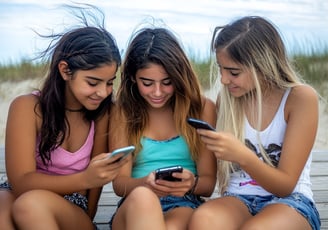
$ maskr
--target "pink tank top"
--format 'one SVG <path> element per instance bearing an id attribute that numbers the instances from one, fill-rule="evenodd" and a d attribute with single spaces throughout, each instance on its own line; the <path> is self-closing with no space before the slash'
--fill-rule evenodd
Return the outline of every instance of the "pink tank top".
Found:
<path id="1" fill-rule="evenodd" d="M 76 152 L 72 153 L 64 149 L 60 146 L 54 150 L 51 154 L 51 160 L 48 165 L 44 165 L 38 151 L 36 153 L 36 158 L 35 156 L 36 164 L 36 168 L 38 172 L 40 172 L 52 175 L 64 175 L 71 174 L 82 171 L 87 167 L 90 161 L 91 153 L 93 145 L 94 133 L 95 135 L 94 121 L 91 121 L 90 130 L 87 138 L 83 145 Z M 38 96 L 40 95 L 40 91 L 33 91 L 32 94 Z M 38 137 L 36 146 L 39 146 L 40 142 L 40 137 Z"/>
<path id="2" fill-rule="evenodd" d="M 36 159 L 36 163 L 37 171 L 40 172 L 52 175 L 66 175 L 71 174 L 82 171 L 87 167 L 90 161 L 91 153 L 93 147 L 94 139 L 94 121 L 91 122 L 89 133 L 85 142 L 76 152 L 72 153 L 64 149 L 60 146 L 54 150 L 51 154 L 51 160 L 48 165 L 44 165 L 41 158 L 38 153 L 38 149 L 37 147 Z M 40 95 L 40 91 L 33 91 L 32 94 L 38 96 Z M 39 146 L 40 140 L 39 136 L 37 140 L 36 146 Z"/>
<path id="3" fill-rule="evenodd" d="M 75 152 L 70 152 L 64 149 L 60 146 L 54 150 L 51 154 L 51 160 L 47 166 L 43 164 L 41 157 L 37 154 L 36 158 L 37 166 L 37 171 L 48 174 L 57 175 L 64 175 L 71 174 L 82 171 L 87 167 L 90 161 L 91 154 L 93 146 L 94 138 L 94 121 L 91 121 L 90 131 L 84 144 Z M 39 137 L 37 141 L 37 147 L 39 144 Z"/>

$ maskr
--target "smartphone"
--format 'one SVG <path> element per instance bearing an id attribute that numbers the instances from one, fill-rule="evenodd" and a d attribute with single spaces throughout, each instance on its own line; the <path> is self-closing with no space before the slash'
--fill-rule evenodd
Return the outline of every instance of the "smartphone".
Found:
<path id="1" fill-rule="evenodd" d="M 123 153 L 123 155 L 114 162 L 113 163 L 117 162 L 123 159 L 133 152 L 135 150 L 135 146 L 131 145 L 131 146 L 124 147 L 114 150 L 109 157 L 112 157 L 118 154 Z"/>
<path id="2" fill-rule="evenodd" d="M 214 129 L 211 125 L 204 121 L 197 119 L 193 118 L 189 118 L 188 117 L 187 122 L 195 128 L 198 129 L 205 129 L 215 131 L 215 127 Z"/>
<path id="3" fill-rule="evenodd" d="M 156 171 L 155 169 L 155 180 L 160 179 L 170 181 L 181 181 L 181 179 L 172 176 L 172 173 L 176 172 L 180 172 L 180 174 L 183 170 L 182 166 L 176 165 L 178 166 L 171 166 L 157 169 Z"/>

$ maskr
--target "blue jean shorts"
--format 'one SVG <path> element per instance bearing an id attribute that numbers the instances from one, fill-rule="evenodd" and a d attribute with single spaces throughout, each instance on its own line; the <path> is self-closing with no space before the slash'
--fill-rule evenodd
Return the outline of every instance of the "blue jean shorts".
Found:
<path id="1" fill-rule="evenodd" d="M 193 194 L 187 194 L 182 197 L 172 196 L 161 197 L 160 199 L 160 203 L 162 208 L 163 213 L 164 213 L 178 207 L 189 207 L 193 209 L 195 209 L 201 205 L 204 201 L 201 197 Z M 115 213 L 114 213 L 110 219 L 109 224 L 109 229 L 112 229 L 112 224 Z M 119 208 L 123 203 L 125 199 L 126 198 L 122 198 L 118 203 L 117 208 Z"/>
<path id="2" fill-rule="evenodd" d="M 182 197 L 172 196 L 161 197 L 160 200 L 161 206 L 164 213 L 172 209 L 179 207 L 189 207 L 193 209 L 195 209 L 201 205 L 204 201 L 204 200 L 200 198 L 200 197 L 193 194 L 187 194 Z"/>
<path id="3" fill-rule="evenodd" d="M 260 212 L 265 206 L 272 204 L 285 204 L 294 209 L 303 216 L 307 219 L 313 230 L 320 230 L 321 223 L 319 214 L 316 208 L 314 203 L 307 197 L 300 193 L 293 193 L 286 197 L 281 198 L 273 195 L 266 196 L 248 195 L 242 195 L 233 193 L 225 192 L 223 196 L 230 196 L 235 197 L 242 201 L 247 207 L 249 211 L 253 216 Z"/>

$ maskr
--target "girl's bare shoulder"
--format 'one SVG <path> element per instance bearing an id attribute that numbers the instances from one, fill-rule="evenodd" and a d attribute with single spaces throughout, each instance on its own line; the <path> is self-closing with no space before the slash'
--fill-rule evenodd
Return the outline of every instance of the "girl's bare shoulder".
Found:
<path id="1" fill-rule="evenodd" d="M 307 119 L 315 119 L 318 113 L 319 101 L 318 95 L 314 88 L 308 85 L 299 85 L 294 87 L 293 87 L 290 93 L 286 102 L 286 104 L 285 111 L 287 116 L 286 119 L 290 117 L 298 117 L 300 114 L 302 118 L 307 117 L 309 118 Z M 291 115 L 296 115 L 294 116 L 289 116 Z"/>
<path id="2" fill-rule="evenodd" d="M 315 89 L 309 85 L 303 84 L 301 85 L 300 85 L 293 87 L 288 98 L 288 103 L 292 105 L 305 105 L 314 103 L 318 103 L 318 95 Z"/>
<path id="3" fill-rule="evenodd" d="M 30 110 L 32 107 L 34 111 L 34 109 L 38 102 L 38 97 L 32 94 L 25 94 L 27 95 L 22 95 L 18 96 L 11 102 L 10 106 L 10 110 Z"/>

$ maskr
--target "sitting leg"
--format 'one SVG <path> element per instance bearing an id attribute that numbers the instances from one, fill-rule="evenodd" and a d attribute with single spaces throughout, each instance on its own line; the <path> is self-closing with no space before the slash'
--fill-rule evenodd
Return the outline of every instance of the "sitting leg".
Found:
<path id="1" fill-rule="evenodd" d="M 137 187 L 127 196 L 122 205 L 118 208 L 117 212 L 114 217 L 112 223 L 112 230 L 119 230 L 124 229 L 128 230 L 130 229 L 137 230 L 144 230 L 151 229 L 162 230 L 166 229 L 165 227 L 164 218 L 159 200 L 156 194 L 149 189 L 145 187 Z"/>
<path id="2" fill-rule="evenodd" d="M 68 201 L 58 194 L 44 190 L 33 190 L 23 194 L 14 202 L 13 209 L 13 217 L 16 224 L 19 229 L 47 230 L 72 229 L 88 229 L 93 230 L 94 228 L 92 221 L 84 210 L 78 206 Z"/>
<path id="3" fill-rule="evenodd" d="M 297 230 L 301 229 L 306 230 L 311 230 L 311 227 L 305 218 L 294 209 L 284 204 L 273 204 L 268 206 L 256 215 L 244 223 L 241 229 L 244 230 L 253 229 L 251 230 L 263 229 L 264 225 L 266 230 L 277 230 L 275 229 L 284 230 Z"/>
<path id="4" fill-rule="evenodd" d="M 1 229 L 6 230 L 14 230 L 14 224 L 11 215 L 11 211 L 13 203 L 15 199 L 15 198 L 12 192 L 8 190 L 1 190 L 0 188 L 0 217 Z"/>
<path id="5" fill-rule="evenodd" d="M 192 215 L 191 220 L 189 224 L 189 230 L 195 230 L 204 229 L 208 230 L 215 229 L 227 229 L 225 230 L 234 229 L 239 229 L 245 221 L 252 217 L 247 208 L 245 204 L 241 202 L 238 198 L 232 197 L 224 197 L 220 198 L 217 198 L 213 200 L 209 200 L 196 209 Z"/>

